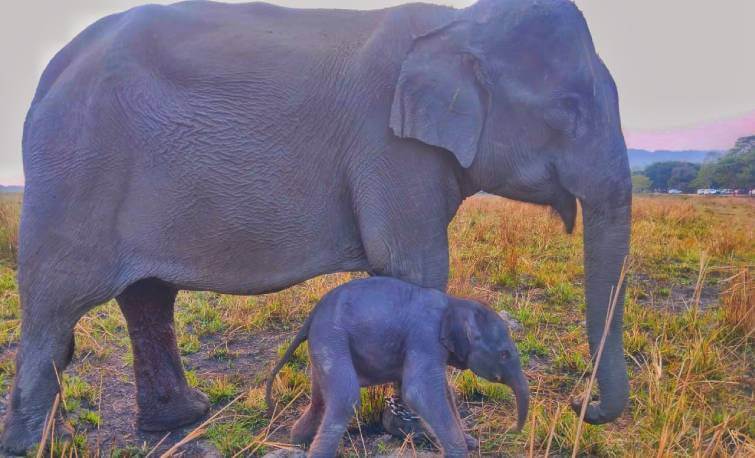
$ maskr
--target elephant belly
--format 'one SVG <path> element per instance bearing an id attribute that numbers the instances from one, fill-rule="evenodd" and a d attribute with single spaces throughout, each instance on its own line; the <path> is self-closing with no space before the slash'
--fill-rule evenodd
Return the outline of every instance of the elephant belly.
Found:
<path id="1" fill-rule="evenodd" d="M 291 236 L 276 238 L 261 228 L 259 233 L 248 232 L 201 237 L 195 236 L 192 240 L 187 236 L 172 249 L 164 253 L 145 254 L 145 257 L 161 260 L 156 276 L 175 284 L 183 289 L 208 290 L 231 294 L 259 294 L 277 291 L 319 275 L 341 271 L 367 270 L 367 265 L 358 240 L 347 238 L 335 244 L 326 239 L 317 239 L 301 235 L 297 236 L 296 231 L 291 231 Z"/>

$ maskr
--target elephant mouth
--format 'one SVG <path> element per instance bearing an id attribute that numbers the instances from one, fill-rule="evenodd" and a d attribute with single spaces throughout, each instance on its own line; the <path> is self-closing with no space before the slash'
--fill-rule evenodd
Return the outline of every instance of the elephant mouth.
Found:
<path id="1" fill-rule="evenodd" d="M 575 225 L 577 210 L 577 200 L 575 196 L 562 187 L 560 185 L 558 190 L 555 194 L 554 198 L 551 203 L 552 208 L 561 219 L 564 224 L 566 232 L 570 234 L 572 233 Z"/>

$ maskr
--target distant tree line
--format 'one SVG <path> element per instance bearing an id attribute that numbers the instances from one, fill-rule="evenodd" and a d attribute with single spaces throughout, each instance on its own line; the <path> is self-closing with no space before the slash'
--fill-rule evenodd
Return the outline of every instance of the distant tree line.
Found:
<path id="1" fill-rule="evenodd" d="M 665 191 L 676 189 L 686 192 L 694 192 L 698 189 L 714 188 L 719 189 L 755 189 L 755 136 L 740 138 L 734 147 L 719 159 L 698 164 L 680 161 L 668 161 L 651 164 L 641 171 L 634 172 L 632 178 L 634 192 Z"/>

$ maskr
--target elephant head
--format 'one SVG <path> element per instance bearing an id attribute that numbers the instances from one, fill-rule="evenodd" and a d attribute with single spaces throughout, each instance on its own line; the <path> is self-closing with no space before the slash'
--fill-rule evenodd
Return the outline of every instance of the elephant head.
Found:
<path id="1" fill-rule="evenodd" d="M 572 232 L 579 199 L 584 225 L 585 296 L 587 303 L 587 330 L 591 353 L 595 355 L 602 335 L 612 289 L 616 286 L 629 243 L 631 204 L 631 182 L 626 149 L 620 125 L 617 90 L 611 76 L 595 51 L 585 20 L 579 10 L 568 0 L 483 0 L 457 14 L 453 20 L 415 39 L 402 65 L 391 110 L 390 125 L 396 136 L 415 139 L 451 152 L 477 189 L 502 196 L 552 207 L 564 221 L 567 231 Z M 608 422 L 620 415 L 628 399 L 628 383 L 622 340 L 623 288 L 617 302 L 598 371 L 600 401 L 590 404 L 584 420 L 596 424 Z"/>
<path id="2" fill-rule="evenodd" d="M 444 313 L 441 325 L 441 342 L 450 354 L 450 364 L 462 369 L 469 369 L 476 374 L 488 380 L 510 386 L 515 395 L 518 413 L 517 418 L 517 429 L 521 430 L 526 420 L 529 404 L 529 392 L 527 378 L 522 370 L 518 352 L 515 344 L 511 338 L 506 322 L 492 309 L 479 303 L 466 300 L 452 299 Z"/>

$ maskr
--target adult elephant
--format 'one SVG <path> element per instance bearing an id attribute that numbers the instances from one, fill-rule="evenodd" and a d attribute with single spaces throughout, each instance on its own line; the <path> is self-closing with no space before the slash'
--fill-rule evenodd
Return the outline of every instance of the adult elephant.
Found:
<path id="1" fill-rule="evenodd" d="M 56 374 L 72 358 L 74 325 L 85 312 L 115 296 L 126 318 L 133 347 L 141 428 L 149 430 L 169 429 L 195 420 L 208 410 L 206 396 L 188 387 L 181 367 L 173 326 L 173 303 L 177 290 L 208 290 L 231 294 L 259 294 L 279 290 L 317 275 L 339 271 L 362 271 L 398 277 L 428 287 L 445 289 L 448 275 L 447 226 L 464 198 L 480 190 L 514 199 L 552 206 L 572 230 L 578 198 L 583 208 L 588 339 L 593 354 L 600 339 L 610 294 L 628 249 L 631 201 L 630 176 L 614 81 L 596 53 L 585 20 L 569 0 L 482 0 L 463 11 L 421 3 L 374 11 L 288 9 L 260 3 L 230 5 L 200 2 L 140 7 L 96 21 L 57 54 L 44 72 L 26 120 L 23 142 L 26 190 L 22 213 L 18 277 L 23 312 L 16 375 L 2 438 L 8 450 L 23 450 L 38 440 L 57 389 Z M 622 345 L 622 303 L 618 302 L 598 373 L 600 400 L 588 406 L 586 421 L 601 424 L 619 416 L 628 398 L 628 383 Z"/>

